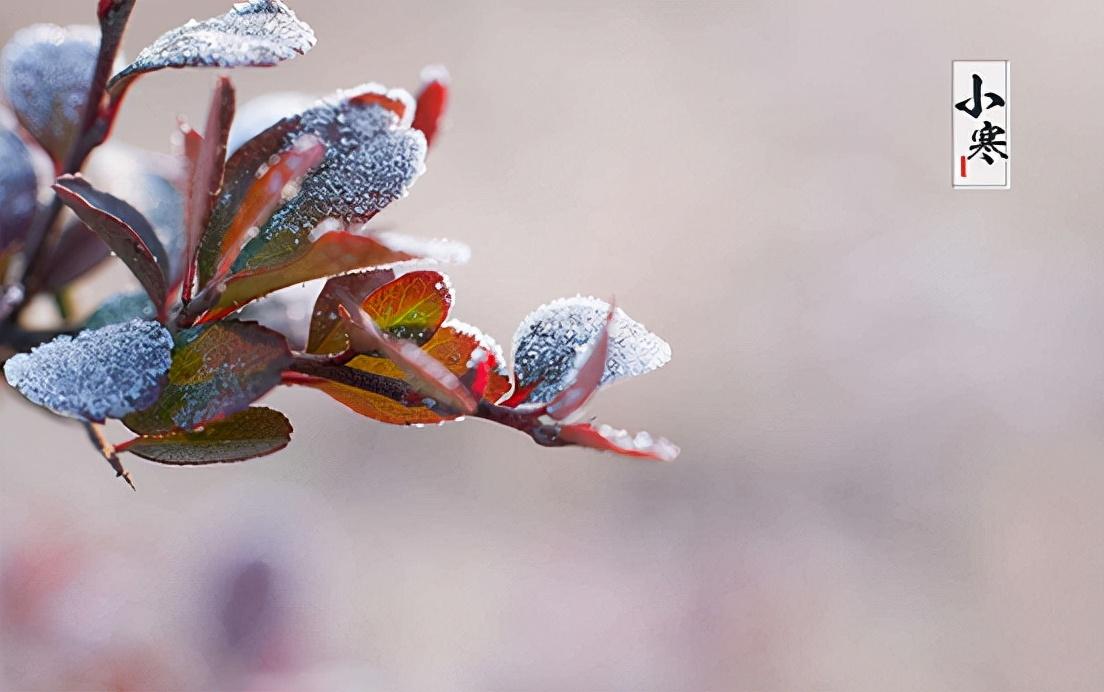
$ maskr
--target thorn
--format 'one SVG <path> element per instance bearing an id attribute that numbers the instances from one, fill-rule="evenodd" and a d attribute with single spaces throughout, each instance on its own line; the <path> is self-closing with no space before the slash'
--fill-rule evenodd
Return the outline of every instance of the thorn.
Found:
<path id="1" fill-rule="evenodd" d="M 121 477 L 136 492 L 136 488 L 128 472 L 119 458 L 115 447 L 109 442 L 104 434 L 102 424 L 87 422 L 83 423 L 90 440 L 103 457 L 116 472 L 116 477 Z"/>

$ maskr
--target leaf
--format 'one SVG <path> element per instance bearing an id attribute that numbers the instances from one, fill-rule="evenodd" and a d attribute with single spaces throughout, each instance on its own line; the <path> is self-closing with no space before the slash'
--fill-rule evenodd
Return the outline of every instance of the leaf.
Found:
<path id="1" fill-rule="evenodd" d="M 62 231 L 43 268 L 44 288 L 49 291 L 54 291 L 62 288 L 91 271 L 110 256 L 111 250 L 98 235 L 78 219 L 73 219 Z"/>
<path id="2" fill-rule="evenodd" d="M 221 290 L 211 292 L 212 299 L 209 305 L 200 304 L 206 313 L 201 321 L 210 321 L 226 315 L 255 299 L 279 289 L 299 283 L 360 269 L 413 259 L 413 255 L 392 249 L 374 238 L 341 231 L 327 232 L 308 245 L 305 252 L 283 263 L 244 271 L 235 274 L 225 281 Z"/>
<path id="3" fill-rule="evenodd" d="M 510 389 L 509 379 L 501 372 L 501 355 L 496 345 L 472 326 L 453 320 L 448 320 L 421 349 L 458 377 L 466 372 L 476 350 L 481 349 L 488 353 L 491 366 L 489 381 L 482 398 L 493 403 Z M 440 423 L 453 417 L 436 413 L 423 405 L 406 405 L 392 398 L 330 380 L 326 379 L 303 383 L 323 392 L 359 414 L 386 423 L 403 425 Z M 359 355 L 348 363 L 348 367 L 358 372 L 368 373 L 403 381 L 409 380 L 406 374 L 399 366 L 385 358 Z"/>
<path id="4" fill-rule="evenodd" d="M 306 53 L 316 42 L 312 29 L 298 18 L 284 3 L 277 0 L 252 0 L 237 3 L 226 14 L 198 22 L 193 20 L 164 34 L 138 54 L 135 61 L 119 72 L 111 79 L 108 86 L 115 93 L 123 92 L 138 75 L 167 68 L 200 67 L 231 68 L 245 66 L 270 66 Z"/>
<path id="5" fill-rule="evenodd" d="M 241 461 L 270 454 L 283 449 L 290 440 L 292 425 L 282 413 L 265 407 L 251 407 L 208 424 L 198 430 L 176 431 L 158 435 L 143 435 L 120 446 L 118 451 L 126 451 L 151 461 L 173 465 L 198 465 Z"/>
<path id="6" fill-rule="evenodd" d="M 226 159 L 226 145 L 235 108 L 235 92 L 229 79 L 223 77 L 218 80 L 209 109 L 207 122 L 198 151 L 188 155 L 189 166 L 185 210 L 185 270 L 182 296 L 184 301 L 190 300 L 195 276 L 195 257 L 201 239 L 220 191 Z"/>
<path id="7" fill-rule="evenodd" d="M 111 324 L 115 324 L 129 321 L 133 319 L 154 320 L 157 314 L 157 308 L 144 292 L 116 294 L 106 299 L 93 313 L 85 323 L 85 329 L 95 329 Z"/>
<path id="8" fill-rule="evenodd" d="M 122 200 L 95 189 L 83 177 L 66 175 L 59 178 L 53 187 L 63 202 L 72 209 L 87 226 L 98 234 L 111 249 L 132 271 L 155 304 L 162 305 L 167 289 L 166 273 L 168 264 L 165 252 L 152 227 L 142 214 Z"/>
<path id="9" fill-rule="evenodd" d="M 144 410 L 126 417 L 123 421 L 130 429 L 142 434 L 162 433 L 175 429 L 190 429 L 244 409 L 280 383 L 282 371 L 290 365 L 291 356 L 284 338 L 277 333 L 251 322 L 226 321 L 183 330 L 176 334 L 167 383 L 156 402 Z"/>
<path id="10" fill-rule="evenodd" d="M 251 186 L 230 226 L 223 236 L 218 266 L 215 272 L 217 276 L 228 274 L 251 232 L 256 232 L 271 216 L 274 210 L 284 201 L 283 192 L 289 185 L 296 184 L 312 169 L 320 163 L 325 153 L 325 146 L 313 135 L 303 135 L 290 150 L 278 154 Z"/>
<path id="11" fill-rule="evenodd" d="M 374 291 L 364 299 L 361 306 L 381 330 L 395 337 L 420 343 L 427 341 L 446 319 L 452 304 L 452 293 L 447 276 L 435 271 L 421 270 L 404 274 Z"/>
<path id="12" fill-rule="evenodd" d="M 119 418 L 148 406 L 157 399 L 170 365 L 172 337 L 164 327 L 153 321 L 132 320 L 127 322 L 84 331 L 74 337 L 64 335 L 37 347 L 28 354 L 16 354 L 5 363 L 4 373 L 8 382 L 30 400 L 61 415 L 100 423 L 106 418 Z"/>
<path id="13" fill-rule="evenodd" d="M 444 66 L 427 66 L 421 73 L 422 85 L 417 98 L 417 106 L 411 127 L 422 132 L 425 136 L 427 145 L 431 145 L 444 117 L 448 99 L 448 73 Z"/>
<path id="14" fill-rule="evenodd" d="M 199 269 L 200 286 L 204 286 L 214 277 L 223 240 L 260 166 L 272 156 L 292 147 L 304 135 L 314 135 L 327 147 L 323 161 L 303 180 L 297 193 L 276 210 L 242 251 L 233 266 L 234 273 L 286 261 L 306 250 L 312 233 L 324 219 L 336 219 L 345 229 L 367 221 L 393 201 L 402 197 L 424 169 L 425 143 L 423 134 L 408 128 L 414 105 L 410 96 L 402 90 L 388 91 L 378 85 L 366 85 L 349 92 L 342 92 L 297 115 L 286 118 L 245 144 L 227 163 L 225 184 L 201 247 Z"/>
<path id="15" fill-rule="evenodd" d="M 96 26 L 77 25 L 62 27 L 51 24 L 36 24 L 17 31 L 0 56 L 0 72 L 4 91 L 20 123 L 42 146 L 60 167 L 79 133 L 99 50 L 100 30 Z"/>
<path id="16" fill-rule="evenodd" d="M 578 296 L 554 301 L 537 309 L 523 320 L 514 335 L 513 357 L 516 386 L 520 389 L 533 387 L 528 401 L 542 403 L 550 402 L 574 380 L 580 350 L 592 341 L 603 327 L 610 306 L 602 300 Z M 618 380 L 643 374 L 656 369 L 669 361 L 671 352 L 668 344 L 617 308 L 610 329 L 608 360 L 600 384 L 605 385 Z"/>
<path id="17" fill-rule="evenodd" d="M 37 179 L 30 153 L 18 134 L 0 123 L 0 256 L 9 248 L 23 243 L 37 207 Z"/>
<path id="18" fill-rule="evenodd" d="M 103 191 L 125 200 L 147 219 L 165 250 L 169 265 L 165 275 L 173 285 L 180 279 L 184 265 L 185 237 L 183 221 L 184 209 L 182 172 L 179 158 L 126 145 L 114 140 L 95 149 L 87 164 L 84 174 L 88 180 L 103 180 Z"/>
<path id="19" fill-rule="evenodd" d="M 340 353 L 348 348 L 348 336 L 343 326 L 343 322 L 337 311 L 341 301 L 337 296 L 341 293 L 349 294 L 355 298 L 366 297 L 374 291 L 395 278 L 395 272 L 390 269 L 374 269 L 330 278 L 323 287 L 317 298 L 313 309 L 307 346 L 307 353 Z"/>
<path id="20" fill-rule="evenodd" d="M 545 408 L 547 415 L 558 421 L 565 420 L 584 405 L 596 393 L 604 374 L 609 352 L 610 334 L 616 308 L 611 304 L 602 328 L 586 350 L 579 352 L 572 382 L 555 397 Z"/>
<path id="21" fill-rule="evenodd" d="M 345 293 L 339 311 L 346 321 L 351 347 L 360 354 L 379 352 L 404 372 L 406 380 L 415 392 L 423 396 L 423 401 L 429 408 L 435 408 L 439 405 L 450 411 L 466 414 L 474 412 L 477 402 L 456 375 L 413 342 L 393 337 L 380 330 L 366 311 L 358 305 L 355 298 Z"/>
<path id="22" fill-rule="evenodd" d="M 674 461 L 681 451 L 678 447 L 665 438 L 654 438 L 646 432 L 640 432 L 635 435 L 603 424 L 597 426 L 586 422 L 574 424 L 547 426 L 536 434 L 545 433 L 553 445 L 575 445 L 613 453 L 624 456 L 660 461 Z"/>

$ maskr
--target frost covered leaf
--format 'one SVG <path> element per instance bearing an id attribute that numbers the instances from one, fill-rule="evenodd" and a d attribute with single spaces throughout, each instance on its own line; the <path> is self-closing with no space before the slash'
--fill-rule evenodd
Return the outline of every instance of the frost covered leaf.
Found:
<path id="1" fill-rule="evenodd" d="M 556 300 L 537 309 L 523 320 L 514 335 L 513 359 L 516 384 L 520 389 L 532 387 L 529 402 L 548 403 L 574 380 L 580 356 L 603 327 L 610 306 L 605 302 L 591 297 L 577 297 Z M 600 383 L 605 385 L 617 380 L 644 374 L 662 366 L 670 360 L 671 351 L 668 344 L 617 308 L 610 329 L 608 361 Z"/>
<path id="2" fill-rule="evenodd" d="M 4 371 L 7 381 L 31 401 L 64 416 L 99 422 L 107 418 L 119 418 L 150 405 L 158 397 L 171 361 L 172 337 L 162 325 L 152 321 L 133 320 L 82 332 L 75 337 L 61 336 L 25 354 L 15 355 L 6 362 Z"/>
<path id="3" fill-rule="evenodd" d="M 425 141 L 423 134 L 409 128 L 413 107 L 411 96 L 402 90 L 388 91 L 378 85 L 366 85 L 324 100 L 302 113 L 284 119 L 241 147 L 227 162 L 224 185 L 200 249 L 199 284 L 204 287 L 215 274 L 222 242 L 255 178 L 271 156 L 290 149 L 304 134 L 316 137 L 327 147 L 323 161 L 303 180 L 297 193 L 279 207 L 237 258 L 232 270 L 239 272 L 286 261 L 307 251 L 313 232 L 325 218 L 336 219 L 345 229 L 368 220 L 390 203 L 404 196 L 412 183 L 424 171 Z"/>
<path id="4" fill-rule="evenodd" d="M 231 68 L 245 66 L 270 66 L 306 53 L 316 42 L 313 30 L 280 0 L 253 0 L 236 3 L 227 14 L 201 21 L 192 20 L 164 34 L 138 54 L 136 60 L 110 79 L 109 88 L 116 92 L 126 88 L 130 81 L 141 74 L 167 68 L 200 67 Z"/>
<path id="5" fill-rule="evenodd" d="M 4 48 L 0 61 L 0 73 L 5 94 L 21 124 L 50 154 L 57 163 L 64 159 L 78 134 L 99 50 L 100 30 L 94 26 L 78 25 L 63 27 L 51 24 L 37 24 L 19 30 Z"/>
<path id="6" fill-rule="evenodd" d="M 206 321 L 223 317 L 255 299 L 277 290 L 299 283 L 340 274 L 359 269 L 413 259 L 415 256 L 392 249 L 372 237 L 339 231 L 327 232 L 306 247 L 306 251 L 285 262 L 239 272 L 226 279 L 220 291 L 212 294 L 216 297 L 201 320 Z"/>
<path id="7" fill-rule="evenodd" d="M 147 219 L 138 211 L 122 200 L 94 188 L 83 177 L 66 175 L 59 178 L 53 187 L 63 202 L 73 210 L 82 221 L 100 237 L 134 274 L 155 304 L 162 305 L 167 289 L 168 260 L 164 249 Z"/>
<path id="8" fill-rule="evenodd" d="M 553 446 L 566 445 L 576 445 L 625 456 L 660 461 L 673 461 L 681 452 L 678 447 L 665 438 L 654 438 L 646 432 L 639 432 L 634 435 L 624 430 L 620 430 L 604 424 L 594 425 L 586 422 L 567 425 L 559 425 L 547 426 L 537 431 L 537 436 L 543 436 L 542 442 Z"/>
<path id="9" fill-rule="evenodd" d="M 126 417 L 123 422 L 131 429 L 142 434 L 162 433 L 174 429 L 190 429 L 244 409 L 281 382 L 281 373 L 290 365 L 291 359 L 286 342 L 282 336 L 255 323 L 225 321 L 183 330 L 176 335 L 167 382 L 158 399 L 150 407 Z"/>
<path id="10" fill-rule="evenodd" d="M 448 320 L 422 348 L 423 352 L 441 364 L 458 377 L 467 372 L 477 350 L 487 354 L 490 367 L 489 378 L 481 398 L 492 403 L 502 397 L 510 389 L 510 381 L 501 368 L 501 353 L 494 342 L 474 328 L 456 320 Z M 452 417 L 437 414 L 423 405 L 408 405 L 389 397 L 330 380 L 318 380 L 305 384 L 322 391 L 340 403 L 361 415 L 386 423 L 402 425 L 439 423 Z M 409 383 L 408 375 L 395 363 L 385 358 L 369 356 L 358 356 L 347 364 L 351 369 Z"/>
<path id="11" fill-rule="evenodd" d="M 282 413 L 265 407 L 252 407 L 210 423 L 197 430 L 175 431 L 159 435 L 143 435 L 122 446 L 122 450 L 152 461 L 174 465 L 197 465 L 240 461 L 270 454 L 283 449 L 290 440 L 292 425 Z"/>
<path id="12" fill-rule="evenodd" d="M 17 133 L 0 124 L 0 255 L 13 246 L 22 242 L 29 227 L 37 206 L 37 181 L 33 163 L 29 152 Z"/>
<path id="13" fill-rule="evenodd" d="M 133 319 L 154 320 L 157 314 L 157 308 L 144 292 L 116 294 L 106 299 L 93 313 L 85 323 L 85 329 L 95 329 L 105 326 L 129 321 Z"/>
<path id="14" fill-rule="evenodd" d="M 432 144 L 444 117 L 448 99 L 448 82 L 449 78 L 447 70 L 441 66 L 435 65 L 426 67 L 421 73 L 422 85 L 417 98 L 417 106 L 411 128 L 421 131 L 425 136 L 428 145 Z"/>
<path id="15" fill-rule="evenodd" d="M 584 351 L 580 352 L 572 382 L 552 399 L 546 407 L 546 413 L 555 420 L 565 420 L 582 407 L 594 394 L 601 384 L 609 354 L 609 346 L 615 309 L 612 304 L 597 335 Z"/>
<path id="16" fill-rule="evenodd" d="M 330 278 L 323 287 L 317 298 L 313 309 L 307 346 L 307 351 L 311 353 L 338 353 L 348 348 L 348 337 L 337 309 L 341 302 L 339 294 L 351 295 L 355 298 L 366 297 L 374 291 L 395 278 L 395 272 L 390 269 L 375 269 Z"/>

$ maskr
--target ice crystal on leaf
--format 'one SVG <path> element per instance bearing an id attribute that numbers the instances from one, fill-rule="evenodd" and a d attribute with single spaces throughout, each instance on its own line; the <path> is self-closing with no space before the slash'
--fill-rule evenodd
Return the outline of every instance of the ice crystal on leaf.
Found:
<path id="1" fill-rule="evenodd" d="M 193 20 L 164 34 L 138 54 L 135 60 L 112 79 L 112 86 L 140 74 L 165 68 L 262 66 L 273 65 L 306 53 L 317 41 L 312 29 L 302 21 L 281 0 L 253 0 L 235 4 L 227 14 L 201 21 Z"/>
<path id="2" fill-rule="evenodd" d="M 528 400 L 543 403 L 550 401 L 573 381 L 580 356 L 587 354 L 587 347 L 604 326 L 609 307 L 607 303 L 592 297 L 578 297 L 556 300 L 537 309 L 523 320 L 514 335 L 513 360 L 517 383 L 520 388 L 534 386 Z M 671 350 L 667 343 L 617 308 L 611 326 L 608 357 L 601 381 L 603 385 L 618 380 L 643 374 L 659 368 L 670 360 Z"/>
<path id="3" fill-rule="evenodd" d="M 34 349 L 28 354 L 16 354 L 5 363 L 4 372 L 7 381 L 31 401 L 66 416 L 93 421 L 102 421 L 106 418 L 119 418 L 146 407 L 156 400 L 171 362 L 172 338 L 168 330 L 155 321 L 136 320 L 81 332 L 75 337 L 63 335 Z"/>

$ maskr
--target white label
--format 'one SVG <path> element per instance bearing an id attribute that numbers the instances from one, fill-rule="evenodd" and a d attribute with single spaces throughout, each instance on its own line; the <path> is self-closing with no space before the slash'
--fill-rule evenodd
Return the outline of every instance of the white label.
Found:
<path id="1" fill-rule="evenodd" d="M 955 188 L 970 189 L 1008 189 L 1010 185 L 1011 136 L 1010 127 L 1010 73 L 1008 60 L 987 60 L 983 61 L 952 61 L 952 96 L 951 103 L 953 130 L 953 184 Z"/>

